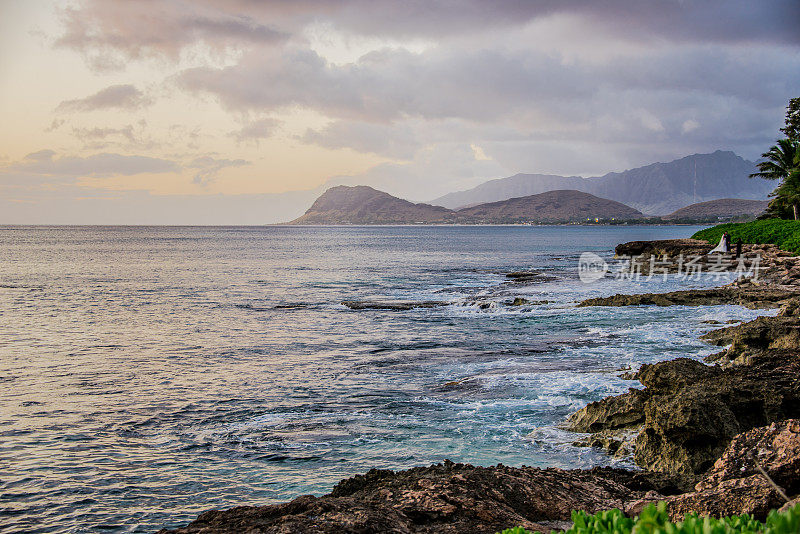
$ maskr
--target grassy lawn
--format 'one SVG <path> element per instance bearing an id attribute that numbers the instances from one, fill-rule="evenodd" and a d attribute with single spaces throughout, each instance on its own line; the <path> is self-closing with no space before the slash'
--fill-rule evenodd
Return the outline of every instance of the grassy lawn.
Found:
<path id="1" fill-rule="evenodd" d="M 707 241 L 716 245 L 724 232 L 729 232 L 732 246 L 740 238 L 743 243 L 758 244 L 774 244 L 782 249 L 800 255 L 800 221 L 773 219 L 767 219 L 743 223 L 730 223 L 718 225 L 695 233 L 693 238 Z"/>

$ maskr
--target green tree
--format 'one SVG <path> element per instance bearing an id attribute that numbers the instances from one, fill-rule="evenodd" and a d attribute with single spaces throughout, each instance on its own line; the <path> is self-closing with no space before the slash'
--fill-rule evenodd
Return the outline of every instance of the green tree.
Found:
<path id="1" fill-rule="evenodd" d="M 781 130 L 788 138 L 796 142 L 800 140 L 800 97 L 790 99 L 786 112 L 785 125 Z"/>
<path id="2" fill-rule="evenodd" d="M 776 145 L 771 147 L 769 151 L 762 154 L 762 156 L 765 160 L 757 164 L 759 171 L 750 175 L 751 178 L 756 177 L 772 180 L 781 180 L 786 178 L 791 172 L 795 166 L 795 157 L 797 150 L 797 142 L 787 138 L 778 140 Z"/>
<path id="3" fill-rule="evenodd" d="M 794 219 L 798 221 L 798 204 L 800 204 L 800 97 L 790 99 L 785 116 L 785 126 L 779 130 L 788 137 L 778 140 L 776 145 L 762 155 L 763 160 L 757 164 L 758 172 L 751 174 L 750 178 L 757 177 L 772 180 L 781 180 L 780 185 L 769 195 L 775 198 L 770 202 L 766 211 L 760 218 L 783 218 L 787 216 L 790 208 Z"/>

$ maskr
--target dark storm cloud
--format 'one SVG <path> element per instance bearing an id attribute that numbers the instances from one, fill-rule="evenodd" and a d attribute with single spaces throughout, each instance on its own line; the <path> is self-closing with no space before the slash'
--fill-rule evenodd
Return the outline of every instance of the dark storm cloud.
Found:
<path id="1" fill-rule="evenodd" d="M 590 96 L 592 89 L 575 69 L 564 68 L 558 60 L 547 55 L 511 54 L 500 51 L 482 51 L 473 55 L 449 54 L 436 50 L 430 53 L 416 54 L 403 50 L 383 50 L 365 55 L 356 64 L 332 65 L 312 50 L 290 49 L 279 55 L 255 55 L 243 59 L 239 64 L 221 69 L 199 68 L 187 70 L 178 77 L 179 83 L 187 89 L 216 95 L 225 106 L 232 109 L 272 109 L 293 106 L 309 107 L 330 115 L 371 120 L 389 120 L 408 115 L 431 118 L 466 117 L 478 120 L 490 120 L 511 112 L 534 99 L 554 100 Z"/>
<path id="2" fill-rule="evenodd" d="M 112 85 L 93 94 L 84 98 L 62 101 L 57 108 L 58 111 L 90 111 L 102 109 L 136 109 L 150 104 L 151 100 L 145 96 L 143 92 L 138 89 L 134 86 L 129 84 Z"/>
<path id="3" fill-rule="evenodd" d="M 602 2 L 590 0 L 500 0 L 489 2 L 482 0 L 443 1 L 407 0 L 294 1 L 290 0 L 208 0 L 189 3 L 173 0 L 149 0 L 114 2 L 88 0 L 78 8 L 64 11 L 66 30 L 58 44 L 76 49 L 114 49 L 132 58 L 155 52 L 176 58 L 181 48 L 202 40 L 211 46 L 282 42 L 313 21 L 328 21 L 342 29 L 363 35 L 405 37 L 411 36 L 432 38 L 520 26 L 540 18 L 555 15 L 572 15 L 613 32 L 623 38 L 703 42 L 751 42 L 798 44 L 800 40 L 797 24 L 800 19 L 800 4 L 794 0 L 771 0 L 755 2 L 742 0 L 655 0 L 649 1 L 609 0 Z"/>
<path id="4" fill-rule="evenodd" d="M 636 104 L 647 105 L 652 113 L 668 115 L 676 110 L 664 105 L 682 93 L 681 105 L 713 97 L 744 102 L 770 109 L 782 104 L 800 84 L 800 57 L 768 50 L 746 54 L 717 47 L 713 50 L 680 47 L 637 57 L 613 58 L 601 64 L 582 62 L 564 63 L 548 54 L 522 50 L 517 52 L 484 50 L 474 53 L 448 52 L 437 49 L 417 54 L 402 50 L 386 50 L 365 55 L 356 63 L 335 66 L 310 50 L 289 50 L 280 55 L 246 57 L 239 64 L 221 69 L 197 68 L 183 72 L 177 80 L 189 90 L 214 94 L 229 109 L 266 110 L 298 106 L 315 109 L 330 116 L 368 121 L 391 121 L 411 116 L 430 119 L 457 118 L 489 122 L 536 111 L 560 121 L 588 119 L 587 109 L 602 112 Z"/>

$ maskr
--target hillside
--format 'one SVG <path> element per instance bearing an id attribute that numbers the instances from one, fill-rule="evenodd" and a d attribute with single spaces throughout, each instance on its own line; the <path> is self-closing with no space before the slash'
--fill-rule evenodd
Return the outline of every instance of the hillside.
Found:
<path id="1" fill-rule="evenodd" d="M 756 171 L 754 163 L 746 160 L 729 151 L 718 151 L 708 154 L 696 154 L 666 163 L 657 163 L 616 173 L 611 173 L 598 177 L 583 178 L 574 176 L 562 177 L 553 175 L 521 174 L 502 179 L 489 181 L 470 190 L 451 193 L 430 202 L 453 209 L 560 189 L 573 189 L 620 202 L 648 214 L 662 215 L 671 213 L 692 203 L 716 200 L 722 196 L 744 198 L 765 199 L 776 185 L 768 181 L 748 178 L 749 174 Z"/>
<path id="2" fill-rule="evenodd" d="M 386 224 L 454 223 L 467 224 L 495 224 L 533 222 L 561 222 L 584 221 L 588 219 L 635 219 L 643 216 L 640 212 L 620 203 L 577 191 L 561 190 L 470 207 L 456 212 L 442 207 L 412 203 L 366 186 L 338 186 L 328 190 L 317 199 L 304 215 L 288 224 L 307 225 L 355 224 L 359 225 Z"/>
<path id="3" fill-rule="evenodd" d="M 630 207 L 615 201 L 601 198 L 583 192 L 572 190 L 557 190 L 534 195 L 483 204 L 457 211 L 458 220 L 477 223 L 486 222 L 495 223 L 584 221 L 588 219 L 634 219 L 642 217 L 642 213 Z"/>
<path id="4" fill-rule="evenodd" d="M 446 222 L 454 216 L 452 211 L 443 207 L 412 203 L 366 186 L 336 186 L 323 193 L 302 216 L 289 223 L 306 225 L 321 224 L 356 224 L 360 225 L 379 224 L 405 224 Z"/>
<path id="5" fill-rule="evenodd" d="M 694 220 L 720 218 L 727 218 L 745 216 L 757 216 L 763 212 L 767 207 L 769 201 L 726 198 L 693 204 L 677 210 L 671 214 L 663 218 L 672 220 L 677 219 L 690 219 Z"/>

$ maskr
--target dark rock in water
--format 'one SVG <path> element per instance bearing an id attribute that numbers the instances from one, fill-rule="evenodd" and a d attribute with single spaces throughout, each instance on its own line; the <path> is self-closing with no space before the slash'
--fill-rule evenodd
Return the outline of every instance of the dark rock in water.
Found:
<path id="1" fill-rule="evenodd" d="M 671 239 L 667 240 L 645 241 L 637 241 L 629 242 L 618 245 L 615 249 L 616 256 L 629 256 L 652 255 L 675 257 L 681 254 L 685 256 L 698 255 L 702 255 L 706 254 L 713 249 L 713 246 L 704 241 L 692 239 Z"/>
<path id="2" fill-rule="evenodd" d="M 649 305 L 663 306 L 682 305 L 688 306 L 733 304 L 740 305 L 750 308 L 773 308 L 778 307 L 796 295 L 796 291 L 772 287 L 744 287 L 726 286 L 712 289 L 678 291 L 660 294 L 648 293 L 631 295 L 619 294 L 612 296 L 587 299 L 577 305 L 581 307 L 592 306 L 616 306 Z"/>
<path id="3" fill-rule="evenodd" d="M 304 496 L 284 504 L 260 507 L 244 506 L 225 511 L 207 511 L 186 527 L 161 533 L 235 533 L 248 532 L 271 533 L 459 533 L 492 534 L 510 526 L 522 526 L 530 530 L 547 532 L 554 528 L 568 528 L 571 524 L 571 511 L 578 509 L 592 513 L 609 508 L 627 509 L 636 500 L 664 498 L 655 488 L 665 480 L 657 476 L 652 480 L 645 474 L 610 468 L 582 470 L 543 469 L 527 467 L 515 468 L 503 466 L 481 467 L 446 462 L 438 465 L 398 472 L 376 470 L 339 482 L 330 494 L 319 498 Z"/>
<path id="4" fill-rule="evenodd" d="M 508 304 L 511 306 L 522 306 L 530 304 L 530 301 L 524 298 L 520 297 L 515 297 L 513 301 Z"/>
<path id="5" fill-rule="evenodd" d="M 405 311 L 417 308 L 433 308 L 447 305 L 447 302 L 439 301 L 343 301 L 342 305 L 354 310 L 380 310 Z"/>
<path id="6" fill-rule="evenodd" d="M 510 283 L 519 284 L 529 284 L 534 282 L 541 283 L 556 280 L 557 278 L 551 275 L 547 275 L 537 271 L 518 271 L 516 272 L 506 273 L 506 278 L 508 278 Z"/>
<path id="7" fill-rule="evenodd" d="M 513 280 L 518 281 L 525 281 L 537 278 L 541 273 L 537 271 L 517 271 L 515 272 L 506 273 L 506 277 Z"/>

